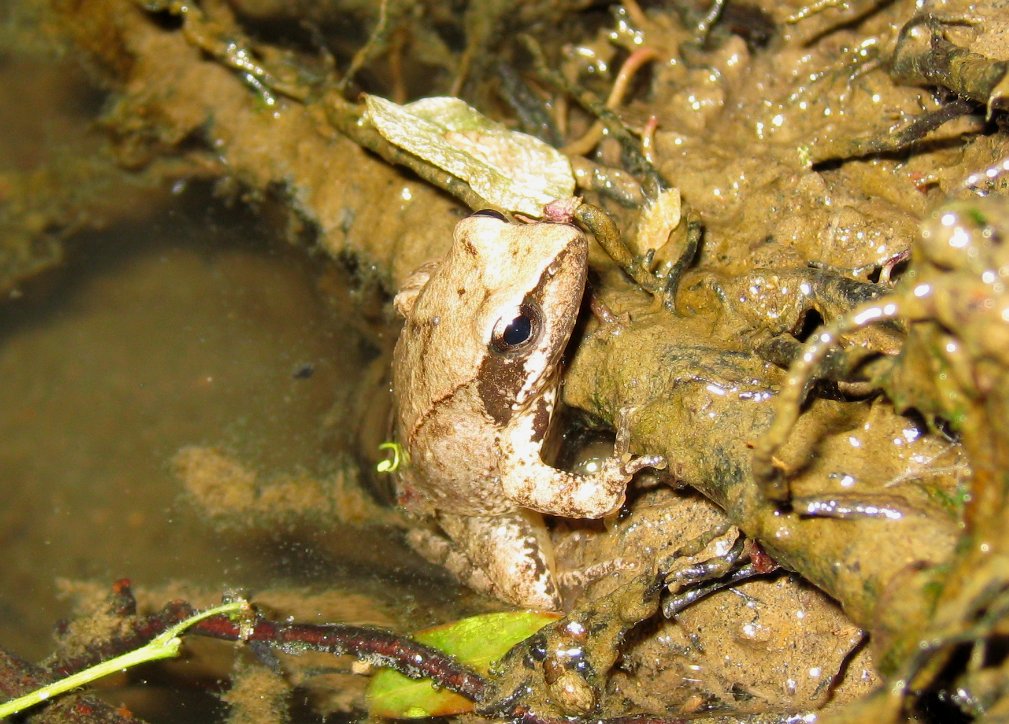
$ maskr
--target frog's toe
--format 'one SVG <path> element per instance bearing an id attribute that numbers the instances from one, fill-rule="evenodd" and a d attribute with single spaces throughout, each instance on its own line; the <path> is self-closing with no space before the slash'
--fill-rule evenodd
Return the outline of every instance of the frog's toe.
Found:
<path id="1" fill-rule="evenodd" d="M 645 468 L 664 469 L 667 467 L 667 462 L 664 456 L 657 454 L 651 455 L 644 455 L 633 458 L 623 465 L 623 470 L 626 475 L 630 476 Z"/>

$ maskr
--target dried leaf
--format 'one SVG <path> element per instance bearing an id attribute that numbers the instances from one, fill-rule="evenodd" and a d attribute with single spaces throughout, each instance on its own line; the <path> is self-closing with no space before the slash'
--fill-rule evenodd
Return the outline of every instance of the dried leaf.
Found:
<path id="1" fill-rule="evenodd" d="M 574 178 L 568 159 L 554 148 L 531 136 L 510 130 L 486 117 L 457 98 L 441 97 L 422 99 L 402 106 L 376 96 L 366 96 L 367 118 L 387 141 L 464 181 L 481 197 L 501 209 L 536 218 L 542 217 L 544 205 L 554 200 L 571 197 L 574 193 Z"/>
<path id="2" fill-rule="evenodd" d="M 656 199 L 648 201 L 642 210 L 638 220 L 637 231 L 635 239 L 636 253 L 641 254 L 650 249 L 661 249 L 667 242 L 671 233 L 678 225 L 681 219 L 681 200 L 679 190 L 674 188 L 661 191 Z"/>

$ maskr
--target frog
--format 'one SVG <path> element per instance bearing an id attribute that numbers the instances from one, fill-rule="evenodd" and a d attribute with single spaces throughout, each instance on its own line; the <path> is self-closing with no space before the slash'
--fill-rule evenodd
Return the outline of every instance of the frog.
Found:
<path id="1" fill-rule="evenodd" d="M 616 450 L 584 472 L 572 472 L 549 465 L 542 458 L 561 383 L 562 360 L 582 304 L 588 271 L 588 240 L 580 229 L 567 223 L 509 221 L 503 214 L 486 209 L 457 223 L 450 250 L 442 260 L 424 265 L 409 278 L 393 301 L 405 321 L 393 354 L 393 389 L 396 413 L 396 437 L 406 455 L 397 480 L 397 500 L 420 523 L 407 532 L 407 543 L 426 559 L 444 567 L 467 586 L 519 607 L 558 610 L 562 604 L 546 517 L 600 519 L 621 509 L 631 477 L 642 468 L 665 466 L 659 455 L 630 456 L 625 422 L 618 426 Z"/>

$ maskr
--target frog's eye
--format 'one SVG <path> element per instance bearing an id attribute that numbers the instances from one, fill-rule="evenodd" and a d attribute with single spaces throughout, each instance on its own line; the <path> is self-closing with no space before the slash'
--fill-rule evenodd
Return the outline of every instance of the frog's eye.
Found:
<path id="1" fill-rule="evenodd" d="M 475 212 L 470 216 L 477 217 L 488 217 L 497 219 L 506 222 L 507 220 L 503 214 L 493 209 L 483 209 Z"/>
<path id="2" fill-rule="evenodd" d="M 515 353 L 528 347 L 538 338 L 542 327 L 542 315 L 538 306 L 526 302 L 513 312 L 497 320 L 492 332 L 491 346 L 494 351 L 500 353 Z"/>

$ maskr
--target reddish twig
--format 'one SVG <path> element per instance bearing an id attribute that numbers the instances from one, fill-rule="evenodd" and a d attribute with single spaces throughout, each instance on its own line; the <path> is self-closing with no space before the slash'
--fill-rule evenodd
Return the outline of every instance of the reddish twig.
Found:
<path id="1" fill-rule="evenodd" d="M 634 76 L 643 65 L 661 57 L 657 50 L 646 47 L 637 49 L 629 55 L 621 67 L 615 80 L 610 93 L 605 103 L 605 107 L 611 111 L 620 106 Z M 565 154 L 573 156 L 586 155 L 596 146 L 603 137 L 606 126 L 602 120 L 597 120 L 589 130 L 580 138 L 570 142 L 561 149 Z"/>
<path id="2" fill-rule="evenodd" d="M 371 627 L 336 624 L 313 625 L 273 621 L 256 615 L 254 619 L 232 620 L 224 616 L 208 618 L 192 626 L 185 633 L 270 647 L 292 655 L 312 651 L 354 656 L 374 666 L 391 668 L 410 678 L 429 678 L 439 687 L 453 691 L 478 703 L 491 692 L 488 683 L 483 677 L 461 665 L 448 655 L 393 632 Z M 156 614 L 140 617 L 133 615 L 135 605 L 128 579 L 116 582 L 110 604 L 111 611 L 130 619 L 127 630 L 105 640 L 95 641 L 83 655 L 70 659 L 62 659 L 46 668 L 36 667 L 21 661 L 0 650 L 0 695 L 17 696 L 61 676 L 69 675 L 112 657 L 142 646 L 169 628 L 193 615 L 195 609 L 185 601 L 171 602 Z M 57 721 L 83 721 L 92 724 L 138 724 L 139 720 L 85 695 L 75 695 L 55 701 L 50 707 Z M 540 716 L 518 700 L 506 706 L 502 715 L 531 724 L 558 724 L 563 720 Z M 639 720 L 619 718 L 605 721 L 614 723 Z M 640 720 L 668 724 L 679 720 Z"/>
<path id="3" fill-rule="evenodd" d="M 456 692 L 476 702 L 481 698 L 486 688 L 486 682 L 481 676 L 461 665 L 449 655 L 398 634 L 377 628 L 337 624 L 324 624 L 320 625 L 278 622 L 259 617 L 250 625 L 220 616 L 206 619 L 189 629 L 191 633 L 220 639 L 262 643 L 277 648 L 286 653 L 297 654 L 309 650 L 326 652 L 336 655 L 350 654 L 376 667 L 392 668 L 411 679 L 431 678 L 437 686 Z"/>
<path id="4" fill-rule="evenodd" d="M 352 655 L 374 666 L 391 668 L 410 678 L 431 678 L 437 686 L 456 692 L 475 701 L 479 700 L 486 688 L 485 680 L 444 653 L 416 642 L 403 635 L 372 627 L 337 624 L 301 624 L 272 621 L 257 615 L 253 621 L 233 621 L 222 615 L 209 618 L 188 629 L 186 633 L 221 639 L 266 645 L 290 654 L 317 651 L 340 655 Z M 188 602 L 177 601 L 167 604 L 160 612 L 132 619 L 127 630 L 110 639 L 94 641 L 84 654 L 70 659 L 60 659 L 45 669 L 45 674 L 53 678 L 69 675 L 144 645 L 169 628 L 193 615 L 194 609 Z M 129 615 L 135 608 L 129 582 L 125 579 L 115 583 L 111 607 L 114 613 Z"/>

